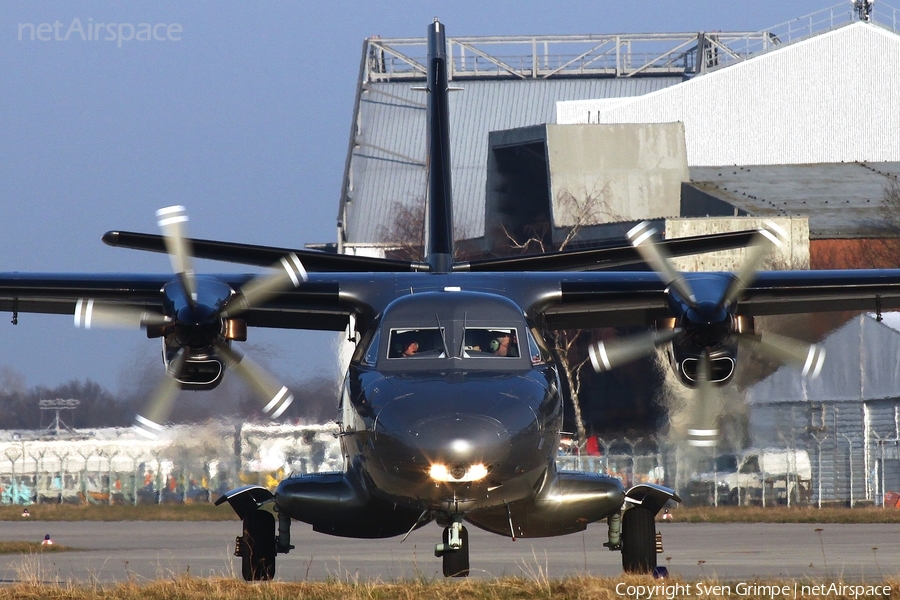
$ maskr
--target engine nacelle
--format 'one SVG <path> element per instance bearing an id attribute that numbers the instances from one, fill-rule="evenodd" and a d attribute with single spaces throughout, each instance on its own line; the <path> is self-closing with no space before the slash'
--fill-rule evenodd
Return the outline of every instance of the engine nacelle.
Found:
<path id="1" fill-rule="evenodd" d="M 680 344 L 676 341 L 672 343 L 670 358 L 673 366 L 680 380 L 685 385 L 694 389 L 698 384 L 700 363 L 704 349 L 698 348 L 688 344 Z M 735 371 L 738 347 L 736 343 L 724 345 L 714 350 L 705 350 L 709 354 L 710 364 L 710 382 L 716 385 L 724 385 L 732 379 Z"/>
<path id="2" fill-rule="evenodd" d="M 708 355 L 710 362 L 710 382 L 716 385 L 724 385 L 733 378 L 737 364 L 738 344 L 734 333 L 753 334 L 755 330 L 755 323 L 753 317 L 743 316 L 731 316 L 726 323 L 703 326 L 684 320 L 677 325 L 685 330 L 685 335 L 674 340 L 670 345 L 668 352 L 671 364 L 681 382 L 691 388 L 697 387 L 702 357 Z M 656 322 L 659 330 L 670 329 L 676 326 L 676 319 L 666 319 Z"/>
<path id="3" fill-rule="evenodd" d="M 226 369 L 224 361 L 211 352 L 201 353 L 195 351 L 186 357 L 182 366 L 178 373 L 174 375 L 175 380 L 179 382 L 181 388 L 186 390 L 197 391 L 211 390 L 218 386 L 222 380 Z M 166 369 L 170 369 L 170 363 L 177 357 L 177 352 L 166 346 L 164 341 L 163 354 L 163 361 Z"/>
<path id="4" fill-rule="evenodd" d="M 225 369 L 224 362 L 216 357 L 210 357 L 206 358 L 187 358 L 179 374 L 176 379 L 181 385 L 182 389 L 197 390 L 209 390 L 215 388 L 221 381 L 224 375 Z"/>

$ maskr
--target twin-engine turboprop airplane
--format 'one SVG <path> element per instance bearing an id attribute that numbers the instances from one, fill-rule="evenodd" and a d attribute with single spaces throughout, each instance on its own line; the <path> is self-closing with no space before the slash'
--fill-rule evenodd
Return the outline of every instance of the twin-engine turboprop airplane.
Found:
<path id="1" fill-rule="evenodd" d="M 559 471 L 555 462 L 562 426 L 563 402 L 559 372 L 540 332 L 556 329 L 643 325 L 655 327 L 647 334 L 590 347 L 596 369 L 610 369 L 666 345 L 681 381 L 699 390 L 688 440 L 697 445 L 711 444 L 717 435 L 711 387 L 731 379 L 741 343 L 753 343 L 781 359 L 800 362 L 811 377 L 821 368 L 822 356 L 817 347 L 755 331 L 755 316 L 841 310 L 880 310 L 900 307 L 900 270 L 755 272 L 768 245 L 780 243 L 778 229 L 656 242 L 650 227 L 641 224 L 630 232 L 631 245 L 456 263 L 453 246 L 446 43 L 443 26 L 437 21 L 428 26 L 428 223 L 424 261 L 419 262 L 370 258 L 192 239 L 185 236 L 185 210 L 174 206 L 157 213 L 163 236 L 113 231 L 103 237 L 107 244 L 170 254 L 176 275 L 0 274 L 0 310 L 19 312 L 74 314 L 76 326 L 134 326 L 161 340 L 167 375 L 136 420 L 140 430 L 150 437 L 166 423 L 178 388 L 214 388 L 230 368 L 257 390 L 268 417 L 279 418 L 293 398 L 287 389 L 232 348 L 253 326 L 346 331 L 357 344 L 344 382 L 340 410 L 340 437 L 345 459 L 344 471 L 288 477 L 274 491 L 253 485 L 228 492 L 216 504 L 228 502 L 244 522 L 236 547 L 246 580 L 272 579 L 277 555 L 291 550 L 290 525 L 296 519 L 323 533 L 358 538 L 401 536 L 434 520 L 444 531 L 435 549 L 446 576 L 466 576 L 470 567 L 466 523 L 510 538 L 560 535 L 584 530 L 589 523 L 607 520 L 609 549 L 621 551 L 625 571 L 649 572 L 656 566 L 655 514 L 677 495 L 665 487 L 644 484 L 626 490 L 619 479 L 601 474 Z M 749 246 L 747 262 L 737 273 L 677 273 L 667 257 Z M 191 256 L 254 265 L 277 265 L 270 275 L 194 275 Z M 602 271 L 644 261 L 656 272 Z"/>

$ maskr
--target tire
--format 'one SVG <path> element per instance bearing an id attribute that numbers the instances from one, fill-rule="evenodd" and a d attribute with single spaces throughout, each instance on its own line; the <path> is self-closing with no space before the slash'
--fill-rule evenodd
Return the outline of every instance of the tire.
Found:
<path id="1" fill-rule="evenodd" d="M 272 580 L 275 575 L 276 541 L 274 516 L 269 512 L 256 510 L 243 520 L 243 537 L 241 543 L 242 575 L 245 581 Z"/>
<path id="2" fill-rule="evenodd" d="M 463 526 L 460 531 L 460 536 L 461 546 L 459 550 L 453 551 L 446 551 L 442 554 L 443 568 L 443 575 L 446 577 L 468 577 L 470 568 L 468 534 L 467 529 Z M 443 531 L 443 542 L 445 545 L 449 544 L 449 526 Z"/>
<path id="3" fill-rule="evenodd" d="M 622 559 L 623 569 L 626 573 L 649 574 L 653 572 L 657 565 L 656 544 L 655 515 L 649 510 L 639 507 L 635 507 L 625 511 L 622 518 Z"/>

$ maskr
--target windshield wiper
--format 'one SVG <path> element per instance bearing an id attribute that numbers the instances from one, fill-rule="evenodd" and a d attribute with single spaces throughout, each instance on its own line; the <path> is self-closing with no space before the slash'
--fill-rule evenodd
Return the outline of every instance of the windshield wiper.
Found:
<path id="1" fill-rule="evenodd" d="M 447 344 L 445 334 L 444 328 L 442 326 L 438 315 L 436 314 L 436 318 L 438 326 L 439 331 L 441 336 L 444 350 L 444 357 L 451 358 Z"/>

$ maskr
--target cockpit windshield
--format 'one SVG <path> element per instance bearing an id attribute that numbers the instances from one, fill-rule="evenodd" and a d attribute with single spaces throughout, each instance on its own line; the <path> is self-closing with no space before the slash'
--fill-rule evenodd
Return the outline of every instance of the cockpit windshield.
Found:
<path id="1" fill-rule="evenodd" d="M 535 338 L 522 311 L 509 299 L 487 293 L 451 290 L 442 292 L 422 292 L 400 297 L 387 307 L 374 331 L 370 331 L 360 344 L 354 360 L 387 372 L 425 371 L 429 370 L 502 371 L 526 370 L 549 361 L 549 355 Z"/>
<path id="2" fill-rule="evenodd" d="M 442 336 L 443 328 L 436 328 L 392 329 L 388 353 L 388 358 L 432 358 L 445 356 L 445 347 Z"/>
<path id="3" fill-rule="evenodd" d="M 516 329 L 507 327 L 490 328 L 486 327 L 466 327 L 465 332 L 465 338 L 463 358 L 480 357 L 503 357 L 516 358 L 520 356 Z"/>

